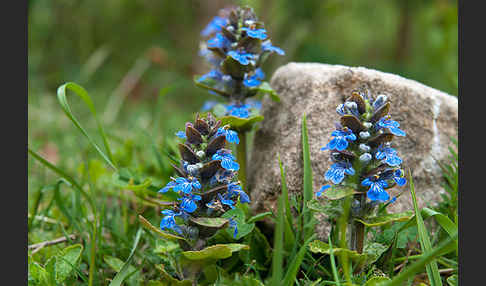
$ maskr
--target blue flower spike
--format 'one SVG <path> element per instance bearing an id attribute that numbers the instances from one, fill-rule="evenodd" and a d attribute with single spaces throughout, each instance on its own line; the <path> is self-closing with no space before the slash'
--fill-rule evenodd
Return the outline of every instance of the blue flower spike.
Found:
<path id="1" fill-rule="evenodd" d="M 229 210 L 237 208 L 241 204 L 250 203 L 250 197 L 243 191 L 237 176 L 239 165 L 229 149 L 223 148 L 225 144 L 217 150 L 208 151 L 208 143 L 223 135 L 227 143 L 239 144 L 238 134 L 227 125 L 220 127 L 220 122 L 209 112 L 203 117 L 196 115 L 195 123 L 188 122 L 185 126 L 190 126 L 201 133 L 201 144 L 186 144 L 184 148 L 179 149 L 181 160 L 179 166 L 174 165 L 179 177 L 172 177 L 169 182 L 158 191 L 163 195 L 170 191 L 177 196 L 168 204 L 169 208 L 162 211 L 163 216 L 160 222 L 160 230 L 175 233 L 190 240 L 199 239 L 206 241 L 213 234 L 200 228 L 205 227 L 194 223 L 194 218 L 202 217 L 207 218 L 219 217 Z M 185 134 L 181 131 L 175 134 L 181 139 Z M 234 229 L 235 237 L 238 232 L 236 224 L 231 225 Z M 196 158 L 187 154 L 195 154 Z M 215 167 L 218 163 L 221 167 Z"/>
<path id="2" fill-rule="evenodd" d="M 387 95 L 382 94 L 374 97 L 368 92 L 353 92 L 351 96 L 346 99 L 344 103 L 337 105 L 336 112 L 341 117 L 336 126 L 336 130 L 332 131 L 329 143 L 320 150 L 331 150 L 331 165 L 324 175 L 324 179 L 330 182 L 315 193 L 318 198 L 333 185 L 339 185 L 357 190 L 353 195 L 356 202 L 356 209 L 353 215 L 361 219 L 365 218 L 380 203 L 396 201 L 396 197 L 391 198 L 387 189 L 404 186 L 407 182 L 401 167 L 402 161 L 397 150 L 393 148 L 390 140 L 384 142 L 379 140 L 384 129 L 397 136 L 406 136 L 406 132 L 400 129 L 400 123 L 391 119 L 391 115 L 387 114 L 390 106 Z M 374 114 L 379 114 L 382 118 L 374 118 Z M 388 104 L 387 108 L 383 108 L 384 104 Z"/>
<path id="3" fill-rule="evenodd" d="M 260 92 L 269 93 L 268 87 L 259 89 L 264 83 L 265 75 L 261 67 L 269 54 L 285 55 L 284 49 L 273 46 L 263 23 L 259 21 L 252 9 L 236 7 L 224 9 L 219 12 L 219 16 L 213 18 L 201 33 L 203 40 L 200 46 L 199 55 L 205 58 L 210 63 L 212 67 L 210 72 L 200 77 L 197 81 L 199 87 L 207 89 L 210 94 L 222 95 L 227 99 L 226 106 L 226 116 L 233 116 L 241 118 L 249 118 L 251 114 L 258 114 L 259 108 L 253 107 L 249 104 L 250 98 Z"/>

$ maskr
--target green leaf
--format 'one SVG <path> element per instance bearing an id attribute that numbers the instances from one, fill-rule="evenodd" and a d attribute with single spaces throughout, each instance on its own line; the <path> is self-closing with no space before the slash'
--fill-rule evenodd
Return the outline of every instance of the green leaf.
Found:
<path id="1" fill-rule="evenodd" d="M 332 186 L 323 192 L 323 196 L 330 200 L 335 200 L 342 199 L 342 198 L 356 194 L 357 192 L 354 191 L 354 189 L 348 186 L 330 185 Z"/>
<path id="2" fill-rule="evenodd" d="M 365 282 L 364 286 L 377 286 L 381 284 L 383 282 L 391 281 L 391 279 L 387 277 L 381 276 L 374 276 Z"/>
<path id="3" fill-rule="evenodd" d="M 409 176 L 410 188 L 417 224 L 422 252 L 427 253 L 431 251 L 432 247 L 429 236 L 428 234 L 417 203 L 411 171 L 409 169 Z M 441 286 L 442 284 L 440 274 L 438 270 L 437 262 L 435 260 L 431 260 L 429 264 L 426 266 L 426 270 L 431 286 Z"/>
<path id="4" fill-rule="evenodd" d="M 264 81 L 256 88 L 254 89 L 260 94 L 269 94 L 272 100 L 276 102 L 280 102 L 280 98 L 278 95 L 272 88 L 268 82 Z"/>
<path id="5" fill-rule="evenodd" d="M 28 255 L 28 274 L 30 278 L 31 278 L 40 285 L 48 285 L 49 281 L 49 274 L 41 265 L 34 261 L 32 257 Z"/>
<path id="6" fill-rule="evenodd" d="M 413 212 L 411 211 L 405 211 L 407 212 L 397 213 L 393 213 L 374 217 L 368 218 L 366 222 L 360 219 L 355 219 L 368 227 L 375 227 L 384 225 L 395 222 L 407 221 L 413 216 Z"/>
<path id="7" fill-rule="evenodd" d="M 156 265 L 155 268 L 158 269 L 161 273 L 162 282 L 156 282 L 154 281 L 152 285 L 157 286 L 155 285 L 168 286 L 189 286 L 193 285 L 192 281 L 190 280 L 181 280 L 183 281 L 174 278 L 166 272 L 163 265 Z"/>
<path id="8" fill-rule="evenodd" d="M 147 229 L 155 232 L 162 237 L 169 240 L 179 240 L 177 239 L 185 240 L 185 238 L 165 232 L 154 226 L 147 220 L 141 215 L 138 216 L 138 217 L 143 227 Z"/>
<path id="9" fill-rule="evenodd" d="M 109 285 L 110 286 L 120 286 L 130 273 L 131 273 L 129 267 L 130 267 L 130 263 L 132 259 L 141 237 L 142 232 L 142 228 L 139 228 L 136 234 L 133 246 L 129 256 L 118 273 L 115 276 Z"/>
<path id="10" fill-rule="evenodd" d="M 114 271 L 118 272 L 122 269 L 123 265 L 123 261 L 115 257 L 107 255 L 105 255 L 104 258 L 105 263 L 107 263 Z M 129 275 L 131 276 L 127 279 L 128 284 L 135 284 L 137 279 L 137 276 L 133 275 Z M 138 272 L 137 274 L 141 272 L 136 268 L 131 265 L 127 268 L 129 268 L 127 272 L 129 273 L 133 273 Z"/>
<path id="11" fill-rule="evenodd" d="M 325 210 L 325 205 L 323 204 L 319 201 L 315 199 L 313 199 L 308 202 L 307 203 L 307 207 L 312 210 L 317 212 L 324 213 L 325 213 L 326 209 Z"/>
<path id="12" fill-rule="evenodd" d="M 74 267 L 78 261 L 81 256 L 83 250 L 83 246 L 80 244 L 77 244 L 66 247 L 57 254 L 58 257 L 56 261 L 55 268 L 55 279 L 57 283 L 61 283 L 68 278 L 74 269 L 73 265 Z"/>
<path id="13" fill-rule="evenodd" d="M 388 249 L 388 247 L 384 245 L 379 243 L 374 242 L 372 243 L 366 244 L 363 250 L 363 253 L 367 255 L 367 264 L 371 265 L 372 264 L 376 261 L 377 261 L 380 256 Z"/>
<path id="14" fill-rule="evenodd" d="M 334 248 L 333 246 L 333 252 L 336 256 L 343 253 L 347 253 L 349 258 L 353 260 L 354 262 L 359 263 L 357 264 L 362 263 L 366 260 L 368 256 L 365 254 L 360 254 L 355 251 L 350 250 L 346 248 Z M 315 240 L 309 243 L 309 250 L 314 253 L 330 254 L 330 245 L 319 240 Z"/>
<path id="15" fill-rule="evenodd" d="M 198 225 L 207 227 L 216 228 L 221 228 L 226 227 L 229 222 L 229 220 L 225 218 L 214 218 L 204 217 L 201 217 L 197 218 L 191 218 L 190 221 Z"/>
<path id="16" fill-rule="evenodd" d="M 258 227 L 255 227 L 250 236 L 247 236 L 245 243 L 250 246 L 250 251 L 240 252 L 240 256 L 244 262 L 248 264 L 252 263 L 254 259 L 256 263 L 255 268 L 259 270 L 267 270 L 268 263 L 270 263 L 272 255 L 272 250 L 270 244 L 265 236 Z"/>
<path id="17" fill-rule="evenodd" d="M 222 125 L 226 125 L 227 124 L 231 126 L 231 129 L 235 130 L 238 132 L 246 132 L 252 129 L 254 125 L 258 122 L 262 121 L 264 118 L 262 115 L 252 116 L 248 118 L 241 118 L 233 116 L 229 115 L 231 116 L 225 116 L 217 118 L 222 121 Z"/>
<path id="18" fill-rule="evenodd" d="M 243 210 L 239 208 L 235 208 L 228 211 L 224 213 L 221 217 L 227 219 L 232 218 L 236 221 L 238 232 L 235 239 L 237 240 L 249 234 L 254 229 L 255 225 L 254 223 L 249 223 L 245 222 L 245 214 Z M 227 227 L 226 231 L 232 238 L 234 232 L 233 228 L 228 228 Z"/>
<path id="19" fill-rule="evenodd" d="M 58 100 L 63 110 L 68 117 L 81 132 L 89 141 L 101 156 L 113 169 L 118 170 L 114 163 L 110 147 L 104 130 L 99 120 L 93 103 L 91 98 L 88 94 L 86 90 L 82 87 L 72 82 L 69 82 L 62 85 L 58 88 L 57 93 Z M 92 138 L 85 130 L 81 125 L 72 112 L 71 108 L 67 100 L 67 95 L 66 90 L 72 91 L 83 100 L 92 114 L 97 124 L 98 131 L 103 141 L 104 146 L 107 154 L 105 154 Z"/>
<path id="20" fill-rule="evenodd" d="M 265 212 L 263 213 L 258 214 L 254 216 L 253 216 L 246 221 L 249 223 L 254 223 L 254 222 L 262 220 L 267 217 L 271 215 L 273 213 L 271 212 Z"/>
<path id="21" fill-rule="evenodd" d="M 446 281 L 447 281 L 448 285 L 451 286 L 457 286 L 458 284 L 458 275 L 456 274 L 449 276 Z"/>
<path id="22" fill-rule="evenodd" d="M 250 248 L 246 245 L 234 243 L 232 244 L 218 244 L 211 246 L 205 248 L 205 249 L 198 251 L 186 251 L 181 253 L 188 259 L 191 260 L 198 260 L 215 259 L 213 260 L 223 259 L 227 258 L 231 256 L 233 252 L 236 252 L 244 249 L 248 249 Z"/>

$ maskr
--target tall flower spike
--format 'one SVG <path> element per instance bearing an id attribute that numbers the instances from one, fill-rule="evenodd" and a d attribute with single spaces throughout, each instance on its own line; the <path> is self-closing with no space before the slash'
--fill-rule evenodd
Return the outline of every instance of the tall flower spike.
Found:
<path id="1" fill-rule="evenodd" d="M 391 200 L 387 189 L 397 186 L 402 187 L 407 183 L 401 168 L 402 160 L 395 149 L 390 145 L 394 136 L 406 136 L 405 132 L 399 128 L 400 124 L 392 120 L 389 114 L 390 104 L 386 95 L 378 95 L 375 100 L 369 93 L 354 93 L 335 109 L 340 118 L 339 123 L 336 124 L 336 130 L 331 133 L 332 139 L 320 150 L 330 150 L 333 163 L 323 177 L 332 184 L 323 186 L 316 194 L 319 198 L 323 193 L 334 185 L 345 185 L 357 187 L 359 193 L 365 193 L 370 202 L 375 206 L 377 202 L 383 202 Z M 359 185 L 355 185 L 359 179 Z"/>
<path id="2" fill-rule="evenodd" d="M 228 143 L 239 144 L 238 133 L 227 126 L 220 127 L 222 121 L 217 121 L 212 114 L 208 113 L 206 118 L 201 118 L 197 115 L 194 123 L 187 122 L 185 131 L 180 131 L 175 134 L 184 142 L 179 144 L 179 151 L 181 156 L 180 166 L 174 166 L 180 176 L 173 178 L 159 192 L 164 194 L 170 191 L 176 193 L 177 197 L 172 207 L 162 211 L 163 217 L 160 224 L 160 228 L 165 231 L 174 232 L 188 239 L 195 239 L 192 235 L 197 234 L 198 238 L 206 239 L 215 232 L 200 229 L 200 225 L 193 223 L 194 219 L 201 217 L 210 218 L 219 217 L 225 212 L 236 207 L 236 202 L 245 203 L 250 203 L 250 198 L 242 189 L 237 180 L 237 171 L 239 166 L 230 150 L 224 148 Z M 228 224 L 237 233 L 235 222 Z"/>
<path id="3" fill-rule="evenodd" d="M 224 9 L 220 11 L 218 16 L 214 17 L 201 33 L 204 40 L 201 44 L 200 54 L 211 64 L 211 71 L 197 79 L 196 84 L 201 87 L 208 89 L 210 93 L 222 95 L 227 99 L 223 115 L 229 115 L 242 118 L 248 118 L 254 113 L 258 113 L 259 108 L 249 102 L 249 99 L 257 94 L 265 76 L 261 68 L 268 55 L 274 53 L 281 55 L 285 54 L 283 50 L 277 47 L 273 46 L 263 22 L 259 21 L 251 8 L 244 8 L 239 7 L 231 9 Z M 204 109 L 210 106 L 205 104 Z"/>

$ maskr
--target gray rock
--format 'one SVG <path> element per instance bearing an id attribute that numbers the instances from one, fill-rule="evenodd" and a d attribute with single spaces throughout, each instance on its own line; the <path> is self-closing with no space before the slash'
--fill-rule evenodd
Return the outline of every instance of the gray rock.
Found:
<path id="1" fill-rule="evenodd" d="M 301 192 L 303 178 L 301 132 L 302 117 L 306 113 L 313 175 L 314 192 L 326 183 L 323 175 L 330 165 L 329 152 L 318 150 L 329 142 L 331 133 L 335 128 L 334 123 L 340 118 L 334 109 L 355 90 L 363 87 L 368 89 L 372 95 L 383 94 L 387 95 L 392 104 L 390 113 L 393 119 L 401 124 L 400 128 L 407 133 L 407 137 L 395 137 L 393 144 L 403 160 L 403 168 L 412 170 L 419 206 L 433 205 L 441 200 L 440 194 L 444 193 L 441 168 L 434 161 L 448 162 L 449 152 L 448 147 L 454 146 L 450 138 L 457 138 L 458 106 L 457 98 L 412 80 L 395 75 L 361 67 L 352 67 L 313 63 L 290 63 L 279 68 L 272 77 L 271 85 L 280 96 L 282 102 L 276 103 L 267 98 L 263 102 L 262 112 L 265 118 L 260 129 L 255 133 L 253 151 L 251 155 L 248 187 L 251 191 L 252 211 L 261 211 L 276 210 L 277 198 L 281 191 L 277 154 L 279 153 L 286 170 L 289 193 Z M 407 189 L 389 209 L 392 213 L 413 209 L 411 198 L 407 183 L 406 187 L 396 189 L 392 194 L 397 194 L 400 190 Z M 317 231 L 320 237 L 324 236 L 325 223 L 320 223 Z"/>

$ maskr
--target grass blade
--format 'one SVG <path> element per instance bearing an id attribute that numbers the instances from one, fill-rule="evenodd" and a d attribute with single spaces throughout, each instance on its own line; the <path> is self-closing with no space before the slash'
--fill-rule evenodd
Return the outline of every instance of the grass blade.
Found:
<path id="1" fill-rule="evenodd" d="M 128 276 L 130 274 L 129 269 L 130 263 L 133 256 L 140 240 L 141 235 L 142 231 L 142 228 L 139 228 L 136 234 L 133 246 L 131 252 L 129 256 L 123 265 L 121 269 L 115 276 L 109 285 L 110 286 L 120 286 L 122 283 Z"/>
<path id="2" fill-rule="evenodd" d="M 68 117 L 89 141 L 102 157 L 113 169 L 117 170 L 117 167 L 114 165 L 111 150 L 108 143 L 106 135 L 102 126 L 97 116 L 96 110 L 92 101 L 86 90 L 82 87 L 72 82 L 69 82 L 62 85 L 58 88 L 57 93 L 58 100 L 63 110 Z M 72 91 L 81 98 L 86 105 L 87 105 L 95 120 L 105 148 L 107 153 L 106 155 L 89 135 L 81 125 L 72 112 L 69 104 L 67 100 L 66 91 L 67 89 Z"/>
<path id="3" fill-rule="evenodd" d="M 455 243 L 454 240 L 456 240 L 458 235 L 456 232 L 454 235 L 441 242 L 438 246 L 431 251 L 423 254 L 420 259 L 392 279 L 392 281 L 386 282 L 384 284 L 380 284 L 380 286 L 395 286 L 404 285 L 404 282 L 421 270 L 425 266 L 443 253 L 444 250 L 448 248 Z"/>
<path id="4" fill-rule="evenodd" d="M 315 238 L 315 235 L 312 235 L 304 244 L 300 249 L 299 251 L 287 268 L 287 272 L 284 278 L 283 286 L 284 285 L 293 285 L 293 283 L 296 278 L 298 271 L 306 253 L 307 253 L 307 246 L 309 242 Z"/>
<path id="5" fill-rule="evenodd" d="M 312 172 L 310 158 L 310 153 L 308 141 L 308 134 L 307 129 L 306 118 L 305 113 L 302 119 L 302 138 L 303 160 L 303 212 L 303 224 L 304 228 L 303 233 L 303 240 L 306 240 L 312 235 L 313 231 L 312 224 L 310 223 L 313 218 L 312 212 L 307 208 L 307 202 L 313 198 L 313 193 Z"/>
<path id="6" fill-rule="evenodd" d="M 335 260 L 332 243 L 331 235 L 329 235 L 329 252 L 331 264 L 332 271 L 334 280 L 336 283 L 336 285 L 340 286 L 340 281 L 337 273 L 338 273 L 336 265 Z"/>
<path id="7" fill-rule="evenodd" d="M 411 172 L 409 169 L 409 177 L 410 187 L 417 225 L 418 233 L 419 231 L 420 242 L 423 252 L 430 252 L 432 248 L 429 236 L 426 229 L 420 210 L 419 210 L 416 198 L 413 181 Z M 431 286 L 441 286 L 442 284 L 436 261 L 432 259 L 426 266 L 426 270 L 431 284 Z"/>
<path id="8" fill-rule="evenodd" d="M 284 232 L 284 215 L 283 198 L 281 194 L 278 199 L 277 205 L 278 205 L 277 219 L 274 236 L 274 242 L 272 262 L 272 277 L 270 285 L 277 286 L 281 283 L 283 276 L 283 254 Z"/>
<path id="9" fill-rule="evenodd" d="M 280 166 L 281 182 L 282 194 L 285 210 L 285 219 L 286 217 L 284 233 L 285 241 L 285 247 L 287 250 L 291 249 L 295 242 L 295 236 L 292 228 L 294 224 L 293 219 L 291 214 L 289 198 L 285 172 L 279 155 L 278 154 L 279 168 Z"/>

